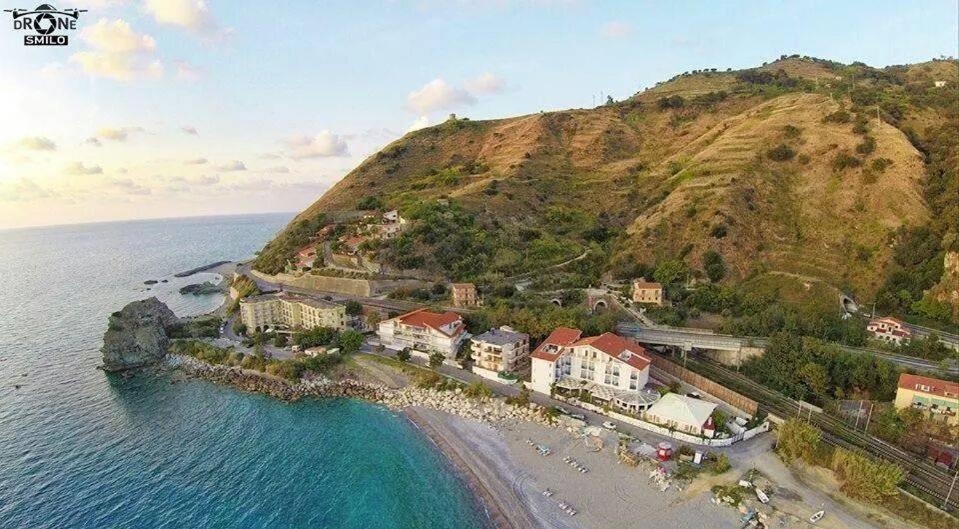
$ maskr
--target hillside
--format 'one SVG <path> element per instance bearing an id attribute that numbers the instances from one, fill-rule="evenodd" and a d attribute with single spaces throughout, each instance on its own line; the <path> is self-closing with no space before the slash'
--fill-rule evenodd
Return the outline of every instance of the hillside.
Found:
<path id="1" fill-rule="evenodd" d="M 787 280 L 809 289 L 812 284 L 848 292 L 865 304 L 877 299 L 893 311 L 906 312 L 941 278 L 944 250 L 956 248 L 956 187 L 954 131 L 959 131 L 959 69 L 953 60 L 879 69 L 794 56 L 748 70 L 688 72 L 623 101 L 591 109 L 578 109 L 483 121 L 452 118 L 443 124 L 407 134 L 361 164 L 300 215 L 258 256 L 256 267 L 276 273 L 337 214 L 370 206 L 399 210 L 412 226 L 397 239 L 370 247 L 369 252 L 393 271 L 416 269 L 444 278 L 495 284 L 511 276 L 534 272 L 590 251 L 586 257 L 543 280 L 555 288 L 596 284 L 601 273 L 624 278 L 650 273 L 665 262 L 684 263 L 692 277 L 729 286 Z M 911 277 L 900 248 L 923 243 L 923 277 Z M 707 273 L 705 259 L 726 273 Z M 911 299 L 899 295 L 904 285 Z"/>

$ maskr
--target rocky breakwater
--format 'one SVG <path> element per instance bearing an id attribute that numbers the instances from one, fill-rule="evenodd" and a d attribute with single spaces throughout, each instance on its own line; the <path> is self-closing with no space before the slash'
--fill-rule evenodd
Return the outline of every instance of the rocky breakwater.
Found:
<path id="1" fill-rule="evenodd" d="M 381 402 L 392 409 L 399 410 L 409 407 L 419 406 L 439 410 L 462 417 L 492 424 L 507 424 L 523 421 L 535 422 L 549 426 L 553 425 L 545 415 L 541 407 L 534 403 L 523 406 L 509 404 L 499 398 L 472 398 L 463 394 L 462 390 L 441 391 L 410 386 L 389 392 Z"/>
<path id="2" fill-rule="evenodd" d="M 169 341 L 168 331 L 179 324 L 179 320 L 169 308 L 155 297 L 129 303 L 119 311 L 111 314 L 101 350 L 103 357 L 103 369 L 112 372 L 122 371 L 150 366 L 162 360 L 166 354 Z"/>

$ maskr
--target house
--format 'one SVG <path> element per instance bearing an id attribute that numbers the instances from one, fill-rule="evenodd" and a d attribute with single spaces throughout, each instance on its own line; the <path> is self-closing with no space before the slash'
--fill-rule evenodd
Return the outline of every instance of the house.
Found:
<path id="1" fill-rule="evenodd" d="M 297 266 L 300 268 L 313 267 L 317 257 L 316 247 L 312 244 L 302 248 L 297 252 Z"/>
<path id="2" fill-rule="evenodd" d="M 632 298 L 633 302 L 658 305 L 663 305 L 663 289 L 661 284 L 657 282 L 649 282 L 642 278 L 638 278 L 633 281 L 633 291 Z"/>
<path id="3" fill-rule="evenodd" d="M 893 317 L 887 317 L 885 318 L 871 319 L 868 324 L 866 329 L 873 334 L 874 338 L 899 345 L 904 341 L 908 342 L 911 338 L 911 332 L 903 326 L 903 322 Z"/>
<path id="4" fill-rule="evenodd" d="M 903 373 L 899 379 L 895 402 L 895 408 L 900 409 L 911 407 L 919 409 L 927 413 L 930 418 L 941 420 L 953 425 L 959 425 L 959 383 L 922 376 Z"/>
<path id="5" fill-rule="evenodd" d="M 473 283 L 453 283 L 451 286 L 451 294 L 453 306 L 458 307 L 470 307 L 477 306 L 479 303 L 476 287 Z"/>
<path id="6" fill-rule="evenodd" d="M 557 393 L 570 397 L 582 399 L 586 398 L 596 405 L 608 404 L 627 411 L 636 412 L 644 410 L 659 398 L 657 393 L 643 390 L 649 379 L 649 368 L 651 361 L 643 347 L 612 333 L 605 333 L 599 336 L 582 338 L 580 330 L 562 327 L 554 330 L 537 348 L 532 354 L 532 390 L 547 394 Z"/>
<path id="7" fill-rule="evenodd" d="M 716 429 L 712 415 L 717 405 L 711 402 L 674 393 L 667 393 L 647 410 L 644 414 L 644 420 L 682 432 L 712 438 Z"/>
<path id="8" fill-rule="evenodd" d="M 402 349 L 408 347 L 415 353 L 426 356 L 436 352 L 442 353 L 448 360 L 453 360 L 461 345 L 470 336 L 460 315 L 453 312 L 435 313 L 422 308 L 381 322 L 378 327 L 378 334 L 382 344 L 393 349 Z"/>
<path id="9" fill-rule="evenodd" d="M 328 327 L 340 330 L 346 327 L 345 306 L 307 297 L 280 292 L 241 298 L 239 304 L 241 321 L 251 330 L 280 327 L 290 329 L 297 328 L 310 329 L 316 327 Z"/>
<path id="10" fill-rule="evenodd" d="M 497 329 L 492 329 L 471 339 L 472 358 L 474 362 L 473 370 L 479 374 L 486 376 L 504 372 L 514 373 L 526 369 L 529 365 L 529 335 L 515 331 L 506 325 Z"/>

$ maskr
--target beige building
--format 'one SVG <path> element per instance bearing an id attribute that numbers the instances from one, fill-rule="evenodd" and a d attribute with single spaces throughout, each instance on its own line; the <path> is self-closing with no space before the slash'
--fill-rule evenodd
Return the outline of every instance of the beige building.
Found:
<path id="1" fill-rule="evenodd" d="M 471 339 L 472 358 L 474 362 L 474 367 L 498 373 L 503 372 L 513 373 L 526 369 L 529 365 L 529 336 L 524 333 L 517 332 L 506 326 L 496 329 L 492 329 Z"/>
<path id="2" fill-rule="evenodd" d="M 263 329 L 267 327 L 298 328 L 309 329 L 317 327 L 328 327 L 340 330 L 346 327 L 345 306 L 321 300 L 280 292 L 244 298 L 240 300 L 240 312 L 241 320 L 250 330 Z"/>
<path id="3" fill-rule="evenodd" d="M 633 302 L 659 305 L 663 305 L 663 289 L 661 284 L 657 282 L 649 282 L 642 278 L 633 280 L 633 291 L 632 298 Z"/>
<path id="4" fill-rule="evenodd" d="M 470 336 L 461 317 L 454 312 L 436 313 L 430 312 L 425 309 L 420 309 L 379 323 L 378 335 L 383 345 L 397 350 L 409 347 L 414 354 L 427 355 L 437 352 L 441 353 L 449 360 L 453 360 L 463 342 Z"/>
<path id="5" fill-rule="evenodd" d="M 924 411 L 931 418 L 941 420 L 953 425 L 959 425 L 959 383 L 942 380 L 918 375 L 902 374 L 899 379 L 895 402 L 895 407 L 899 409 L 911 407 Z"/>
<path id="6" fill-rule="evenodd" d="M 479 303 L 476 287 L 473 283 L 453 283 L 451 286 L 451 294 L 453 306 L 458 307 L 470 307 L 477 306 Z"/>

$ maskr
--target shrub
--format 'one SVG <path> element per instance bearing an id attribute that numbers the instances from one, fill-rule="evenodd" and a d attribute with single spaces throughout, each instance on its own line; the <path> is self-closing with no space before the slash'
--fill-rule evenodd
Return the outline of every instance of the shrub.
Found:
<path id="1" fill-rule="evenodd" d="M 714 251 L 711 250 L 704 253 L 703 258 L 704 267 L 707 277 L 713 282 L 717 282 L 723 279 L 726 273 L 726 268 L 721 255 Z"/>
<path id="2" fill-rule="evenodd" d="M 347 315 L 355 316 L 361 314 L 363 308 L 361 303 L 351 300 L 346 303 L 345 307 L 345 311 Z"/>
<path id="3" fill-rule="evenodd" d="M 720 453 L 717 457 L 715 461 L 712 466 L 712 472 L 715 474 L 722 474 L 728 471 L 731 467 L 728 457 L 725 453 Z"/>
<path id="4" fill-rule="evenodd" d="M 380 198 L 376 196 L 367 196 L 360 200 L 357 204 L 357 209 L 362 210 L 380 210 L 384 208 L 384 204 Z"/>
<path id="5" fill-rule="evenodd" d="M 409 361 L 411 357 L 410 348 L 406 347 L 397 352 L 396 355 L 397 359 L 403 362 Z"/>
<path id="6" fill-rule="evenodd" d="M 429 355 L 428 364 L 430 367 L 435 369 L 441 365 L 445 359 L 445 357 L 441 352 L 436 352 Z"/>
<path id="7" fill-rule="evenodd" d="M 852 156 L 845 152 L 839 152 L 832 162 L 832 167 L 834 171 L 839 172 L 846 170 L 848 168 L 852 168 L 861 166 L 862 162 L 859 158 Z"/>
<path id="8" fill-rule="evenodd" d="M 727 227 L 723 224 L 719 224 L 712 227 L 710 234 L 711 236 L 718 239 L 724 238 L 727 234 Z"/>
<path id="9" fill-rule="evenodd" d="M 785 462 L 790 463 L 797 459 L 812 463 L 815 455 L 819 450 L 821 441 L 821 431 L 799 419 L 791 418 L 782 423 L 778 429 L 777 451 Z"/>
<path id="10" fill-rule="evenodd" d="M 868 155 L 875 151 L 876 146 L 876 142 L 874 138 L 870 136 L 865 136 L 860 144 L 858 144 L 856 148 L 856 152 L 863 155 Z"/>
<path id="11" fill-rule="evenodd" d="M 871 166 L 873 170 L 881 173 L 885 171 L 887 168 L 893 164 L 892 160 L 885 158 L 878 158 L 871 161 Z"/>
<path id="12" fill-rule="evenodd" d="M 823 122 L 830 123 L 847 123 L 851 121 L 851 116 L 849 112 L 843 109 L 837 111 L 827 115 L 823 118 Z"/>
<path id="13" fill-rule="evenodd" d="M 788 124 L 783 127 L 783 132 L 785 137 L 790 139 L 799 137 L 801 134 L 801 129 L 791 124 Z"/>
<path id="14" fill-rule="evenodd" d="M 788 161 L 795 157 L 796 153 L 792 148 L 784 144 L 781 144 L 767 151 L 767 157 L 775 161 Z"/>
<path id="15" fill-rule="evenodd" d="M 286 334 L 277 334 L 274 338 L 273 342 L 275 347 L 282 348 L 286 346 L 288 342 L 288 338 Z"/>
<path id="16" fill-rule="evenodd" d="M 683 97 L 678 95 L 672 95 L 674 96 L 664 97 L 659 99 L 657 104 L 660 109 L 681 108 L 685 105 L 685 101 Z"/>
<path id="17" fill-rule="evenodd" d="M 365 341 L 363 335 L 358 332 L 351 330 L 346 330 L 338 335 L 337 342 L 342 352 L 346 354 L 351 354 L 357 352 Z"/>
<path id="18" fill-rule="evenodd" d="M 464 395 L 471 398 L 477 398 L 482 399 L 491 397 L 493 393 L 491 389 L 480 381 L 476 381 L 469 385 L 463 392 Z"/>
<path id="19" fill-rule="evenodd" d="M 897 465 L 883 461 L 877 462 L 872 460 L 864 455 L 841 448 L 836 448 L 833 453 L 831 468 L 842 482 L 840 489 L 850 496 L 875 503 L 881 502 L 885 497 L 898 495 L 898 486 L 903 478 L 903 469 Z"/>

